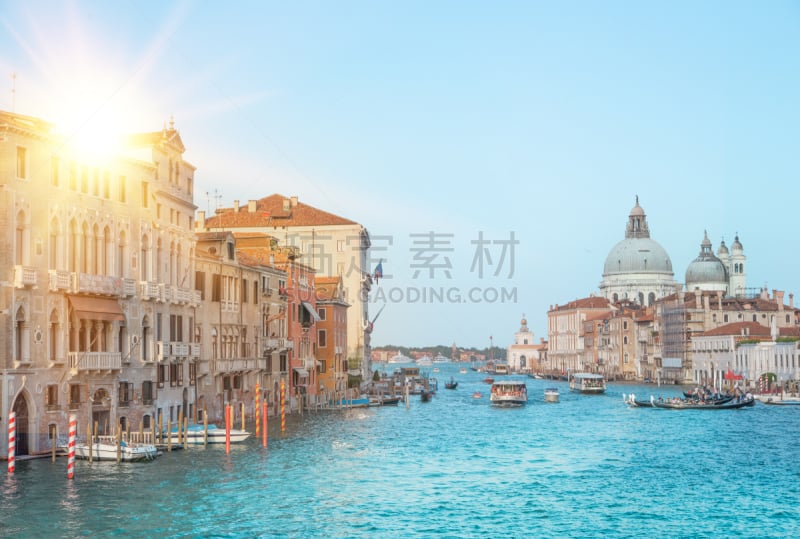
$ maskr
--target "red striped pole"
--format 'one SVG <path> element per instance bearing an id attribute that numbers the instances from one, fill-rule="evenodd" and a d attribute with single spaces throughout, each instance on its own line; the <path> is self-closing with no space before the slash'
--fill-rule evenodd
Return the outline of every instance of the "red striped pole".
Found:
<path id="1" fill-rule="evenodd" d="M 229 403 L 226 407 L 225 416 L 226 414 L 225 434 L 226 454 L 230 454 L 230 435 L 232 419 L 232 408 Z"/>
<path id="2" fill-rule="evenodd" d="M 254 408 L 255 422 L 255 435 L 257 439 L 260 432 L 260 388 L 258 382 L 255 387 L 255 404 Z"/>
<path id="3" fill-rule="evenodd" d="M 285 382 L 282 378 L 280 388 L 280 394 L 281 416 L 281 432 L 285 432 L 285 396 L 286 398 L 285 391 Z"/>
<path id="4" fill-rule="evenodd" d="M 77 431 L 77 420 L 75 415 L 70 415 L 69 425 L 68 457 L 68 467 L 67 469 L 68 479 L 73 479 L 74 475 L 75 451 L 75 447 Z"/>
<path id="5" fill-rule="evenodd" d="M 8 473 L 12 475 L 15 471 L 15 443 L 16 415 L 14 411 L 11 411 L 8 418 Z"/>
<path id="6" fill-rule="evenodd" d="M 262 444 L 265 449 L 268 444 L 268 436 L 267 432 L 268 428 L 268 419 L 267 414 L 268 410 L 266 401 L 262 402 L 263 414 L 263 421 L 262 440 Z"/>

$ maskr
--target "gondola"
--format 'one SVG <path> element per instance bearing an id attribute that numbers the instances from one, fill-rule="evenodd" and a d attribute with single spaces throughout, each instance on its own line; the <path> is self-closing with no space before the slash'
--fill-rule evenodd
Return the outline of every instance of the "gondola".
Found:
<path id="1" fill-rule="evenodd" d="M 448 389 L 456 389 L 458 385 L 458 382 L 456 381 L 451 377 L 450 381 L 446 382 L 445 384 L 445 388 Z"/>
<path id="2" fill-rule="evenodd" d="M 732 400 L 723 404 L 703 403 L 680 400 L 675 401 L 665 400 L 652 400 L 652 406 L 656 408 L 673 409 L 693 409 L 712 410 L 735 409 L 746 407 L 754 406 L 755 402 L 755 398 L 751 397 L 736 401 Z"/>

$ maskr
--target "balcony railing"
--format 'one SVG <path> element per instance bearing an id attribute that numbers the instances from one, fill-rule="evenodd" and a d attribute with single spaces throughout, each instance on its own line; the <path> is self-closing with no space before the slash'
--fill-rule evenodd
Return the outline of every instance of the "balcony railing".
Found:
<path id="1" fill-rule="evenodd" d="M 29 286 L 37 286 L 38 274 L 35 267 L 31 267 L 19 265 L 15 265 L 14 268 L 14 286 L 17 288 L 21 288 Z"/>
<path id="2" fill-rule="evenodd" d="M 267 347 L 272 351 L 293 349 L 294 345 L 293 341 L 285 338 L 271 338 L 267 340 Z"/>
<path id="3" fill-rule="evenodd" d="M 157 282 L 147 281 L 140 281 L 139 286 L 141 299 L 146 300 L 157 300 L 161 299 L 160 292 L 160 288 Z"/>
<path id="4" fill-rule="evenodd" d="M 71 278 L 71 274 L 69 271 L 59 270 L 49 270 L 49 291 L 57 291 L 61 290 L 66 291 L 70 290 Z"/>
<path id="5" fill-rule="evenodd" d="M 218 359 L 214 361 L 215 365 L 214 366 L 216 373 L 224 373 L 248 371 L 264 370 L 266 366 L 265 360 L 260 358 L 233 358 L 229 359 Z"/>
<path id="6" fill-rule="evenodd" d="M 86 273 L 72 273 L 72 293 L 82 293 L 113 296 L 121 296 L 123 291 L 123 286 L 122 279 L 118 277 Z"/>
<path id="7" fill-rule="evenodd" d="M 121 354 L 118 352 L 69 352 L 68 355 L 69 368 L 73 371 L 92 371 L 115 370 L 120 370 L 122 365 Z"/>

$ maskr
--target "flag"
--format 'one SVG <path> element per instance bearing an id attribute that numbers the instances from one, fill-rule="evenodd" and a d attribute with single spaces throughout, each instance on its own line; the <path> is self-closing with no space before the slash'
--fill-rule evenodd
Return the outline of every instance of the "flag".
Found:
<path id="1" fill-rule="evenodd" d="M 382 264 L 382 258 L 377 265 L 374 271 L 374 277 L 376 284 L 378 283 L 379 279 L 383 277 Z"/>

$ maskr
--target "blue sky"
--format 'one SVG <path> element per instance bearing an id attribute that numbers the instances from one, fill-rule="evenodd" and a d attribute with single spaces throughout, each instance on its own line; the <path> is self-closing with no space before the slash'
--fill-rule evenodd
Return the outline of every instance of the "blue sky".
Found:
<path id="1" fill-rule="evenodd" d="M 196 205 L 205 210 L 278 192 L 362 223 L 386 250 L 378 253 L 386 275 L 377 288 L 389 301 L 376 323 L 373 344 L 486 346 L 510 344 L 524 312 L 537 339 L 547 335 L 547 308 L 597 291 L 607 253 L 620 238 L 637 194 L 648 217 L 652 237 L 669 252 L 677 281 L 683 282 L 686 267 L 698 254 L 705 229 L 716 249 L 723 238 L 729 246 L 738 232 L 748 258 L 748 286 L 797 292 L 800 273 L 795 224 L 800 132 L 800 3 L 784 1 L 572 2 L 180 2 L 0 1 L 0 108 L 59 122 L 67 133 L 156 130 L 173 116 L 196 170 Z M 414 276 L 414 243 L 431 232 L 445 244 L 436 261 L 450 263 L 450 277 L 441 270 Z M 513 233 L 515 263 L 471 272 L 478 237 L 483 236 L 495 264 Z M 428 288 L 456 291 L 463 300 L 475 289 L 481 301 L 409 301 L 409 295 Z M 516 292 L 515 301 L 490 301 L 500 291 Z"/>

